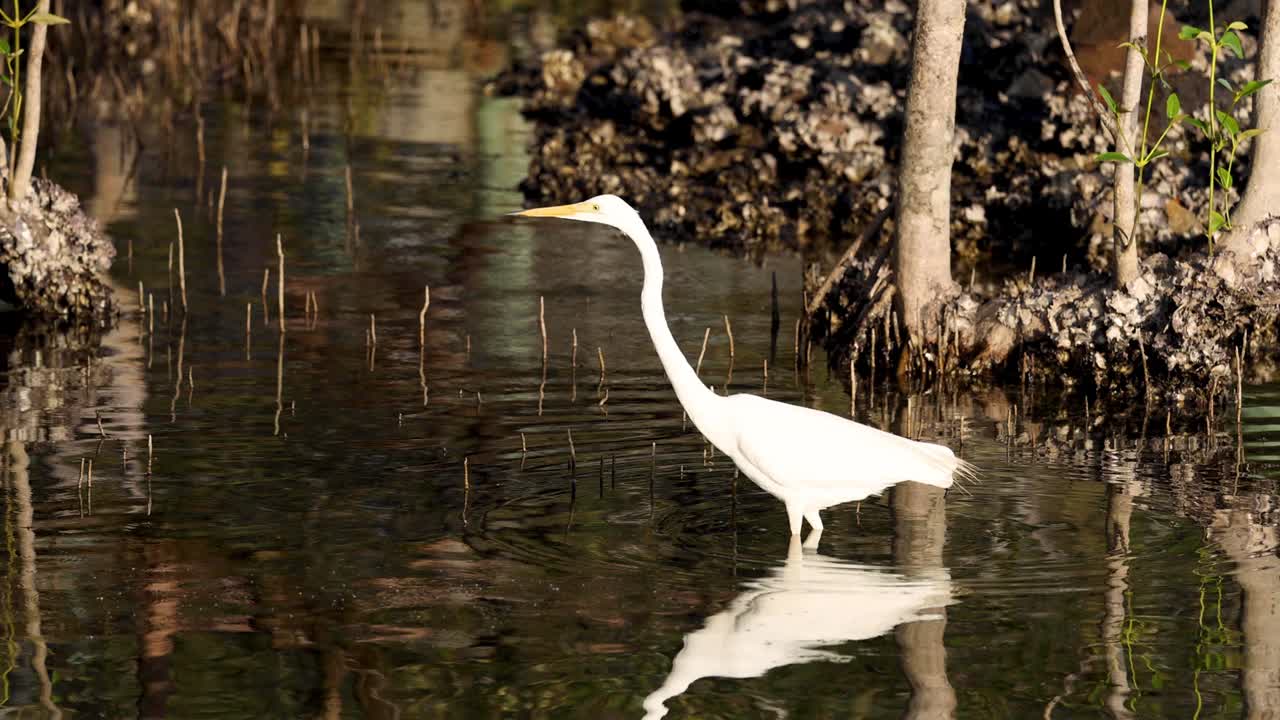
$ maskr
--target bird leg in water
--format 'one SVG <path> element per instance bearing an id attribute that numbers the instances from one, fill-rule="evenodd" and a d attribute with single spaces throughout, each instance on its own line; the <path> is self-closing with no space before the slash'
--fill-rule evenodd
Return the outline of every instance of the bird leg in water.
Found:
<path id="1" fill-rule="evenodd" d="M 791 533 L 792 536 L 798 536 L 802 528 L 803 512 L 800 506 L 793 504 L 787 504 L 786 507 Z"/>
<path id="2" fill-rule="evenodd" d="M 813 531 L 820 533 L 824 528 L 824 526 L 817 509 L 813 509 L 805 512 L 804 515 L 804 519 L 808 521 Z"/>

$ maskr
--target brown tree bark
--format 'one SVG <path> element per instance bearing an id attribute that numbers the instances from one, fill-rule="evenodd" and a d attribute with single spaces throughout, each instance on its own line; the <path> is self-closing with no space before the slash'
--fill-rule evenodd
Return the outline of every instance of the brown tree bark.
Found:
<path id="1" fill-rule="evenodd" d="M 1113 277 L 1116 287 L 1124 287 L 1138 276 L 1138 239 L 1135 167 L 1134 163 L 1117 163 L 1114 178 Z M 1132 46 L 1127 49 L 1121 96 L 1119 103 L 1121 113 L 1118 128 L 1121 138 L 1117 145 L 1118 150 L 1133 158 L 1140 150 L 1139 125 L 1139 111 L 1145 67 L 1142 55 Z M 1136 46 L 1145 47 L 1148 27 L 1148 0 L 1132 0 L 1129 27 L 1129 40 Z"/>
<path id="2" fill-rule="evenodd" d="M 905 328 L 916 345 L 929 340 L 929 332 L 936 332 L 936 322 L 931 322 L 938 300 L 952 292 L 949 234 L 956 88 L 966 6 L 964 0 L 921 0 L 918 6 L 912 45 L 911 73 L 906 108 L 906 123 L 899 174 L 894 269 L 898 291 L 897 304 Z"/>
<path id="3" fill-rule="evenodd" d="M 1257 224 L 1271 216 L 1280 214 L 1280 0 L 1266 0 L 1260 32 L 1260 46 L 1255 77 L 1262 80 L 1269 79 L 1274 81 L 1254 95 L 1254 127 L 1264 129 L 1263 133 L 1253 139 L 1251 171 L 1243 196 L 1232 214 L 1232 220 L 1236 230 L 1224 241 L 1223 250 L 1235 250 L 1240 240 L 1252 231 Z"/>

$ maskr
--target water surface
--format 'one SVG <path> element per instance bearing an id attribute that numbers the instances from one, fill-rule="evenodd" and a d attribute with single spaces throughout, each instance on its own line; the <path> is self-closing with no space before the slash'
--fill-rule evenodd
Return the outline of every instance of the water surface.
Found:
<path id="1" fill-rule="evenodd" d="M 744 480 L 684 422 L 639 318 L 639 259 L 626 239 L 597 226 L 511 222 L 530 137 L 514 101 L 484 96 L 460 48 L 462 32 L 437 39 L 438 54 L 385 80 L 333 58 L 307 100 L 310 150 L 303 152 L 297 107 L 273 114 L 232 100 L 207 103 L 204 173 L 187 143 L 135 152 L 121 128 L 101 127 L 60 151 L 50 166 L 107 225 L 122 255 L 114 276 L 126 314 L 93 355 L 13 340 L 2 383 L 6 445 L 3 706 L 27 717 L 471 717 L 1262 718 L 1280 714 L 1280 584 L 1275 517 L 1280 387 L 1248 388 L 1240 426 L 1228 406 L 1211 420 L 1157 408 L 1119 418 L 1084 408 L 1084 398 L 1033 387 L 906 394 L 861 379 L 857 417 L 887 430 L 948 443 L 984 471 L 969 493 L 908 485 L 886 498 L 826 512 L 827 531 L 807 548 L 789 540 L 782 506 Z M 772 257 L 762 268 L 692 247 L 664 247 L 668 322 L 691 361 L 711 328 L 701 375 L 721 392 L 755 392 L 848 415 L 849 396 L 815 348 L 810 371 L 796 371 L 794 340 L 801 261 Z M 209 196 L 228 166 L 222 297 Z M 168 261 L 176 207 L 183 217 L 188 311 Z M 277 233 L 285 250 L 285 329 L 277 313 Z M 418 319 L 427 285 L 431 299 L 421 352 Z M 351 163 L 355 209 L 349 216 L 344 172 Z M 154 314 L 138 312 L 138 282 Z M 547 361 L 538 319 L 545 306 Z M 93 460 L 92 488 L 80 475 Z"/>

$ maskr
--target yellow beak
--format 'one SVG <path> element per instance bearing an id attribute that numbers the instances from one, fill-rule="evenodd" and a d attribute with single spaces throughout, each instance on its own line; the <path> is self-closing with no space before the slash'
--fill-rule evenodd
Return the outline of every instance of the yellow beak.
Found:
<path id="1" fill-rule="evenodd" d="M 588 203 L 581 202 L 579 203 L 530 209 L 511 213 L 513 216 L 536 217 L 563 217 L 570 216 L 575 214 L 592 212 L 592 209 Z"/>

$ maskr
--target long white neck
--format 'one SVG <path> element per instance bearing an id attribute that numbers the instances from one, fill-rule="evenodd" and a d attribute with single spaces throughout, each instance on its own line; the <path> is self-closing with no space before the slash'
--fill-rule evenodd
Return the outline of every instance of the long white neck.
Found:
<path id="1" fill-rule="evenodd" d="M 662 297 L 663 280 L 664 274 L 657 246 L 642 221 L 636 216 L 634 221 L 620 228 L 636 245 L 643 261 L 644 279 L 641 297 L 642 315 L 660 360 L 680 402 L 693 422 L 706 437 L 717 445 L 721 445 L 716 412 L 722 399 L 703 383 L 674 340 L 666 321 Z"/>

